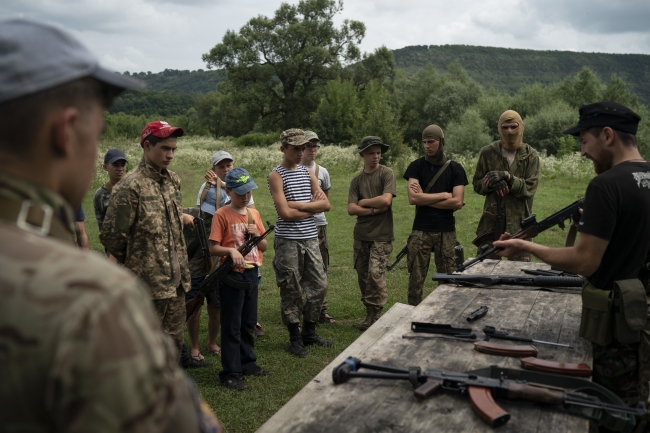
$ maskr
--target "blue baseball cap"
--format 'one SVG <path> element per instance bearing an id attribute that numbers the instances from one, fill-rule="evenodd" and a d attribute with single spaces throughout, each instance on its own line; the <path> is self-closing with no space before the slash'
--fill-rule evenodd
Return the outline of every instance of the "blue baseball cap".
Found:
<path id="1" fill-rule="evenodd" d="M 254 189 L 258 188 L 248 171 L 242 168 L 235 168 L 227 173 L 225 181 L 226 183 L 226 188 L 232 190 L 239 195 L 243 195 L 249 192 Z"/>
<path id="2" fill-rule="evenodd" d="M 108 150 L 104 158 L 104 164 L 111 164 L 119 160 L 123 160 L 127 162 L 128 162 L 128 158 L 127 160 L 125 153 L 122 150 L 115 148 Z"/>

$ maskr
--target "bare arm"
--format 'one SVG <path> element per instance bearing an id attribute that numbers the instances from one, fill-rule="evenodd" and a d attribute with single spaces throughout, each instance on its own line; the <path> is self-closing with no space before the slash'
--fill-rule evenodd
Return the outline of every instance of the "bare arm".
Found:
<path id="1" fill-rule="evenodd" d="M 424 193 L 417 179 L 413 178 L 409 178 L 407 187 L 407 191 L 409 202 L 409 204 L 419 206 L 428 206 L 443 201 L 447 200 L 452 198 L 452 193 L 443 192 L 441 193 Z"/>
<path id="2" fill-rule="evenodd" d="M 355 216 L 368 216 L 387 211 L 389 209 L 392 202 L 392 193 L 385 193 L 380 196 L 376 197 L 372 199 L 363 199 L 356 203 L 352 202 L 348 204 L 348 214 Z M 378 207 L 361 205 L 362 201 L 363 203 L 375 201 L 380 205 Z M 380 198 L 383 200 L 375 200 Z"/>
<path id="3" fill-rule="evenodd" d="M 85 225 L 84 221 L 76 221 L 74 224 L 77 237 L 78 246 L 84 250 L 90 250 L 89 244 L 89 240 L 86 232 Z"/>
<path id="4" fill-rule="evenodd" d="M 362 207 L 371 208 L 381 208 L 390 206 L 392 204 L 393 194 L 391 193 L 384 193 L 380 195 L 372 198 L 364 199 L 359 200 L 357 204 Z"/>
<path id="5" fill-rule="evenodd" d="M 580 233 L 579 242 L 573 247 L 552 248 L 526 241 L 517 239 L 509 239 L 510 233 L 504 233 L 499 241 L 495 241 L 492 245 L 505 249 L 497 254 L 507 257 L 523 252 L 528 252 L 534 255 L 546 263 L 563 270 L 578 274 L 587 277 L 591 276 L 597 270 L 600 265 L 609 241 L 603 239 L 596 236 L 585 233 Z"/>
<path id="6" fill-rule="evenodd" d="M 238 269 L 243 269 L 245 266 L 245 262 L 244 258 L 235 247 L 228 248 L 221 246 L 220 242 L 210 240 L 210 245 L 209 249 L 211 255 L 220 256 L 231 256 L 233 263 L 233 268 Z"/>
<path id="7" fill-rule="evenodd" d="M 300 211 L 313 213 L 326 212 L 330 210 L 330 204 L 327 196 L 321 189 L 318 184 L 317 178 L 316 178 L 314 173 L 309 170 L 312 198 L 311 202 L 300 202 L 288 201 L 289 207 Z"/>
<path id="8" fill-rule="evenodd" d="M 452 197 L 434 204 L 429 206 L 440 209 L 447 209 L 458 210 L 463 207 L 464 195 L 464 185 L 458 185 L 453 188 L 452 193 Z"/>

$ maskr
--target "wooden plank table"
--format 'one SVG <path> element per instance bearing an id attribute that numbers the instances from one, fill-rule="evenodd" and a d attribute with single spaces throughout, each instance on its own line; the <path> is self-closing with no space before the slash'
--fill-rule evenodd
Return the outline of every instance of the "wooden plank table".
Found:
<path id="1" fill-rule="evenodd" d="M 410 334 L 411 321 L 449 323 L 456 327 L 471 327 L 481 340 L 483 336 L 482 329 L 486 324 L 518 335 L 546 341 L 570 344 L 570 349 L 536 344 L 539 359 L 592 364 L 588 342 L 578 337 L 581 303 L 579 288 L 549 291 L 526 287 L 471 288 L 441 285 L 416 307 L 397 303 L 263 425 L 257 432 L 487 432 L 493 430 L 473 413 L 468 396 L 442 391 L 424 401 L 414 398 L 412 386 L 408 382 L 373 379 L 351 379 L 347 384 L 333 385 L 332 370 L 350 355 L 359 358 L 364 362 L 404 368 L 416 365 L 426 369 L 439 369 L 463 372 L 493 365 L 510 368 L 520 368 L 519 359 L 482 354 L 474 351 L 471 343 L 440 339 L 404 339 L 401 335 Z M 510 422 L 498 428 L 498 432 L 588 432 L 588 422 L 557 407 L 547 407 L 529 402 L 499 399 L 497 403 L 511 415 Z M 464 273 L 480 274 L 519 275 L 522 269 L 549 269 L 545 264 L 487 260 L 469 269 Z M 470 324 L 466 320 L 467 314 L 484 305 L 490 309 L 486 316 Z M 510 341 L 496 340 L 506 345 Z"/>

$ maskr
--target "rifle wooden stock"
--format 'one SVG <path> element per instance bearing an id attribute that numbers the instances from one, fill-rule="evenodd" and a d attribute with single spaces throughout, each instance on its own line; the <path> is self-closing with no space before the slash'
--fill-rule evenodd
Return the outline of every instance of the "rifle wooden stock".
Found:
<path id="1" fill-rule="evenodd" d="M 199 309 L 203 303 L 205 296 L 202 292 L 199 292 L 192 300 L 186 303 L 186 321 L 188 321 Z"/>
<path id="2" fill-rule="evenodd" d="M 589 366 L 583 363 L 578 364 L 576 363 L 568 363 L 549 361 L 540 359 L 533 357 L 527 357 L 520 360 L 522 368 L 533 371 L 577 377 L 589 377 L 592 375 L 592 371 Z"/>
<path id="3" fill-rule="evenodd" d="M 557 388 L 549 386 L 527 383 L 521 383 L 513 381 L 509 382 L 506 395 L 510 399 L 516 399 L 532 401 L 552 405 L 564 405 L 564 394 L 565 390 L 561 388 Z"/>
<path id="4" fill-rule="evenodd" d="M 486 423 L 491 427 L 494 428 L 498 427 L 506 423 L 510 418 L 510 414 L 497 405 L 493 398 L 491 390 L 489 388 L 473 386 L 468 386 L 468 393 L 473 411 Z"/>
<path id="5" fill-rule="evenodd" d="M 474 342 L 474 349 L 478 352 L 500 356 L 517 357 L 535 357 L 538 353 L 536 348 L 531 345 L 509 345 L 484 341 Z"/>

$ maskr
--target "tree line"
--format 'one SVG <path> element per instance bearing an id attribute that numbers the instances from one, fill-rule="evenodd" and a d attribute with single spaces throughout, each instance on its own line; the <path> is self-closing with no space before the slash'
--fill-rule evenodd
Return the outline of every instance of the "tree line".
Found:
<path id="1" fill-rule="evenodd" d="M 576 123 L 579 105 L 605 100 L 615 101 L 631 107 L 643 118 L 637 138 L 643 155 L 650 156 L 650 130 L 647 107 L 641 103 L 626 81 L 614 74 L 604 79 L 587 67 L 551 85 L 536 83 L 520 87 L 515 93 L 482 86 L 457 60 L 446 64 L 444 70 L 431 63 L 411 73 L 397 68 L 393 52 L 384 47 L 363 55 L 357 47 L 365 35 L 365 24 L 354 20 L 345 20 L 337 28 L 332 20 L 343 8 L 342 2 L 334 0 L 303 0 L 295 4 L 282 4 L 272 17 L 256 16 L 237 32 L 228 30 L 220 43 L 202 56 L 208 68 L 220 68 L 226 77 L 216 85 L 216 90 L 194 96 L 174 97 L 154 93 L 144 94 L 146 100 L 161 109 L 153 115 L 136 116 L 119 113 L 107 115 L 107 133 L 108 137 L 137 136 L 145 121 L 158 116 L 184 127 L 189 134 L 211 135 L 215 137 L 239 137 L 242 145 L 267 144 L 283 130 L 292 127 L 314 129 L 325 144 L 354 145 L 365 135 L 379 135 L 391 148 L 388 158 L 396 156 L 407 146 L 418 149 L 422 129 L 434 122 L 445 130 L 448 152 L 474 152 L 498 138 L 497 121 L 503 110 L 512 109 L 520 113 L 525 123 L 524 140 L 538 150 L 558 156 L 579 149 L 573 138 L 562 137 L 561 131 Z M 119 104 L 136 104 L 138 99 L 127 96 Z"/>

